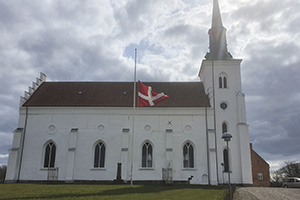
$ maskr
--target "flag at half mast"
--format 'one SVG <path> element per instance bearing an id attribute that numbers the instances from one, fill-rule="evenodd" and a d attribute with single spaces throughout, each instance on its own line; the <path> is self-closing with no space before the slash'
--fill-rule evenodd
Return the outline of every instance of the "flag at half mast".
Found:
<path id="1" fill-rule="evenodd" d="M 139 100 L 138 105 L 139 107 L 148 106 L 153 106 L 166 100 L 170 97 L 162 92 L 160 93 L 154 92 L 151 86 L 147 86 L 143 84 L 143 83 L 139 81 L 139 89 L 138 96 Z"/>

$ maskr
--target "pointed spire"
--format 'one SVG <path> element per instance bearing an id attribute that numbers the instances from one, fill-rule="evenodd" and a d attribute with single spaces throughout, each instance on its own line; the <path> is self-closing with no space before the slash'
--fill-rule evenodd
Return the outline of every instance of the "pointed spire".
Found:
<path id="1" fill-rule="evenodd" d="M 214 0 L 213 4 L 212 25 L 208 32 L 210 41 L 210 52 L 206 54 L 205 58 L 209 60 L 225 60 L 232 59 L 232 55 L 228 52 L 227 48 L 226 35 L 226 28 L 223 27 L 220 9 L 219 7 L 218 0 Z"/>
<path id="2" fill-rule="evenodd" d="M 213 5 L 212 23 L 212 27 L 223 27 L 221 16 L 220 8 L 219 7 L 218 0 L 214 0 Z"/>

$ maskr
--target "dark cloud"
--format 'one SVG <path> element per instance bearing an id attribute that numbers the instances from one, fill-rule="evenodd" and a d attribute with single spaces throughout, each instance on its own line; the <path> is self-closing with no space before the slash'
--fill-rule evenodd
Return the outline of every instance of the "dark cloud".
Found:
<path id="1" fill-rule="evenodd" d="M 300 102 L 300 92 L 298 86 L 300 82 L 299 78 L 300 74 L 298 68 L 300 65 L 300 60 L 297 54 L 300 47 L 293 42 L 287 42 L 275 39 L 271 40 L 265 39 L 252 44 L 244 49 L 250 56 L 249 60 L 244 63 L 244 67 L 248 67 L 246 74 L 244 85 L 244 89 L 246 93 L 248 122 L 250 122 L 250 139 L 258 151 L 266 153 L 270 155 L 279 155 L 287 157 L 295 156 L 295 161 L 299 154 L 299 147 L 300 135 L 298 130 L 298 126 L 300 117 L 300 109 L 298 105 Z"/>
<path id="2" fill-rule="evenodd" d="M 4 3 L 5 2 L 0 1 L 0 17 L 2 20 L 1 19 L 0 24 L 6 25 L 6 26 L 11 24 L 14 23 L 15 19 L 15 16 L 10 9 L 9 6 Z"/>

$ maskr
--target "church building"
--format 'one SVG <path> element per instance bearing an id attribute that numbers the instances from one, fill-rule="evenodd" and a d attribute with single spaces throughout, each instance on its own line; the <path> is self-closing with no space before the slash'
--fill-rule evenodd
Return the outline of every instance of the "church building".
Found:
<path id="1" fill-rule="evenodd" d="M 227 172 L 231 173 L 231 184 L 252 185 L 251 159 L 250 154 L 248 125 L 246 120 L 245 97 L 241 87 L 241 74 L 240 69 L 241 59 L 236 59 L 227 51 L 226 30 L 223 26 L 218 1 L 214 0 L 213 7 L 212 25 L 209 31 L 209 51 L 205 56 L 200 67 L 198 82 L 145 82 L 144 85 L 149 86 L 156 92 L 164 92 L 168 97 L 158 104 L 138 107 L 138 98 L 134 99 L 138 94 L 138 89 L 134 95 L 134 82 L 46 82 L 46 76 L 42 73 L 21 99 L 20 103 L 18 127 L 15 129 L 12 147 L 9 152 L 9 157 L 6 178 L 7 183 L 17 182 L 48 181 L 71 182 L 110 182 L 114 181 L 127 182 L 163 182 L 168 183 L 175 182 L 188 182 L 192 184 L 212 185 L 227 184 Z M 224 132 L 230 132 L 232 136 L 228 149 L 222 137 Z M 135 101 L 136 107 L 132 109 Z"/>

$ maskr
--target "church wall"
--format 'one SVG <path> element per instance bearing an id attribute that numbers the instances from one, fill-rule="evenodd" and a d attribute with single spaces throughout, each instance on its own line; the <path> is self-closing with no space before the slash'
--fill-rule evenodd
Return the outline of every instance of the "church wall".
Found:
<path id="1" fill-rule="evenodd" d="M 57 147 L 56 151 L 58 156 L 56 161 L 59 168 L 59 176 L 65 176 L 65 164 L 64 159 L 66 158 L 68 137 L 68 130 L 63 127 L 61 127 L 54 132 L 48 132 L 47 128 L 52 121 L 53 116 L 49 115 L 28 115 L 28 121 L 26 130 L 25 137 L 20 177 L 20 180 L 43 180 L 47 179 L 47 170 L 43 166 L 43 161 L 45 144 L 49 141 L 53 141 Z"/>
<path id="2" fill-rule="evenodd" d="M 53 142 L 56 146 L 56 156 L 55 165 L 58 169 L 58 180 L 70 182 L 81 180 L 84 181 L 93 181 L 97 180 L 110 181 L 116 179 L 117 173 L 117 163 L 122 163 L 122 179 L 126 181 L 130 181 L 132 120 L 131 109 L 119 108 L 108 109 L 98 108 L 28 108 L 28 118 L 25 136 L 24 147 L 20 177 L 20 181 L 32 180 L 39 181 L 48 179 L 48 170 L 43 167 L 45 147 L 49 141 Z M 162 180 L 162 168 L 172 167 L 173 180 L 178 181 L 187 181 L 189 177 L 194 176 L 190 183 L 204 184 L 208 184 L 208 171 L 207 158 L 205 108 L 174 108 L 162 110 L 162 108 L 138 109 L 135 123 L 133 175 L 133 180 L 153 180 L 158 181 Z M 94 152 L 94 148 L 98 141 L 102 141 L 106 147 L 105 168 L 93 168 Z M 142 156 L 141 152 L 142 146 L 145 141 L 149 141 L 153 146 L 153 166 L 147 170 L 141 166 L 141 160 Z M 189 142 L 194 145 L 194 168 L 188 169 L 183 167 L 183 146 L 185 142 Z M 20 119 L 23 119 L 26 113 L 24 108 L 20 110 Z"/>
<path id="3" fill-rule="evenodd" d="M 207 170 L 206 144 L 205 143 L 206 138 L 205 135 L 205 121 L 203 117 L 181 116 L 162 116 L 157 119 L 153 121 L 154 124 L 159 124 L 162 131 L 157 131 L 155 130 L 151 133 L 146 133 L 143 131 L 138 131 L 136 135 L 136 142 L 139 143 L 135 146 L 140 146 L 145 138 L 155 144 L 155 152 L 154 156 L 159 157 L 155 159 L 154 170 L 146 170 L 142 169 L 140 163 L 138 163 L 138 171 L 136 174 L 137 178 L 147 174 L 152 174 L 157 180 L 161 180 L 161 174 L 162 168 L 166 168 L 169 166 L 173 166 L 173 178 L 176 180 L 187 180 L 192 174 L 197 180 L 193 180 L 200 182 L 199 178 L 199 174 L 202 176 Z M 183 156 L 182 151 L 183 145 L 187 140 L 195 145 L 195 169 L 183 169 Z M 188 132 L 181 127 L 186 127 L 186 124 L 193 126 L 193 129 L 196 129 L 195 132 Z M 171 135 L 169 139 L 171 142 L 169 140 L 168 148 L 172 148 L 171 152 L 166 151 L 167 145 L 166 147 L 167 141 L 166 142 L 167 135 Z M 165 128 L 173 128 L 173 133 L 165 133 Z M 141 151 L 137 151 L 140 153 L 134 155 L 138 156 L 136 157 L 141 157 Z M 172 125 L 166 125 L 168 121 L 172 121 Z M 141 130 L 142 126 L 137 129 Z"/>

